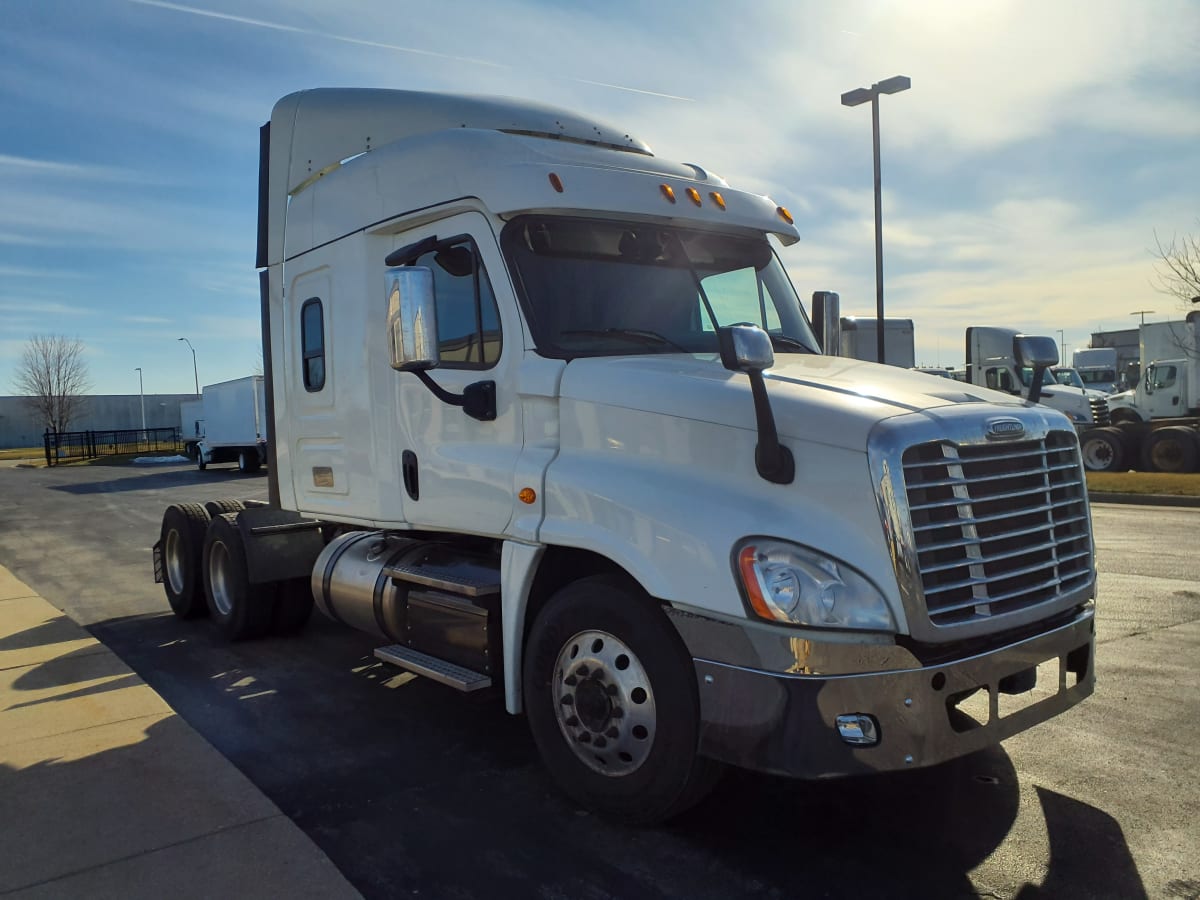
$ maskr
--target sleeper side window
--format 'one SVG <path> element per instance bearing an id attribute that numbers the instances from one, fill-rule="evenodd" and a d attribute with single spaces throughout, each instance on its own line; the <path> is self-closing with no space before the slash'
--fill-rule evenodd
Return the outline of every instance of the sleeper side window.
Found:
<path id="1" fill-rule="evenodd" d="M 325 382 L 325 342 L 323 320 L 323 307 L 320 298 L 310 298 L 303 303 L 301 310 L 301 335 L 303 383 L 308 392 L 317 392 L 323 389 Z"/>
<path id="2" fill-rule="evenodd" d="M 441 368 L 490 368 L 500 360 L 502 340 L 497 303 L 481 258 L 473 241 L 466 236 L 445 241 L 438 248 L 415 259 L 412 264 L 432 270 L 437 307 L 437 320 Z"/>

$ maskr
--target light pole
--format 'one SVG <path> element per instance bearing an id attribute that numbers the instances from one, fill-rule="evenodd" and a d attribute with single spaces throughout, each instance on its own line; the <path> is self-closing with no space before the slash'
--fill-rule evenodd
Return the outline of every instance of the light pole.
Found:
<path id="1" fill-rule="evenodd" d="M 1144 318 L 1146 314 L 1152 314 L 1157 311 L 1151 310 L 1138 310 L 1130 313 L 1131 316 L 1140 316 L 1140 324 L 1144 325 L 1145 320 Z"/>
<path id="2" fill-rule="evenodd" d="M 200 397 L 200 391 L 198 381 L 198 370 L 196 364 L 196 355 L 194 349 L 187 338 L 181 336 L 178 340 L 186 343 L 193 355 L 193 361 L 195 392 L 196 396 Z"/>
<path id="3" fill-rule="evenodd" d="M 885 357 L 883 285 L 882 266 L 881 181 L 880 161 L 879 110 L 879 94 L 893 94 L 909 89 L 912 81 L 908 76 L 895 76 L 876 83 L 869 88 L 857 88 L 841 95 L 841 105 L 852 107 L 870 101 L 872 108 L 872 131 L 873 145 L 876 281 L 877 317 L 877 360 L 883 364 Z"/>
<path id="4" fill-rule="evenodd" d="M 144 439 L 146 430 L 146 422 L 144 396 L 143 381 L 143 371 L 141 367 L 136 367 L 135 370 L 139 375 L 139 394 L 141 410 L 141 426 Z"/>
<path id="5" fill-rule="evenodd" d="M 1065 364 L 1065 354 L 1064 333 L 1064 329 L 1058 329 L 1057 332 L 1060 338 L 1059 342 L 1060 346 L 1060 364 Z"/>

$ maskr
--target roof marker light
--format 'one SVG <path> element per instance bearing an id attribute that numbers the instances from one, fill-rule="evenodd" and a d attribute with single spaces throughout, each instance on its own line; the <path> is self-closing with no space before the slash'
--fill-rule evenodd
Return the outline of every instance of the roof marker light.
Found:
<path id="1" fill-rule="evenodd" d="M 697 207 L 702 206 L 702 201 L 700 193 L 694 188 L 690 187 L 686 189 L 686 194 Z"/>
<path id="2" fill-rule="evenodd" d="M 790 225 L 794 225 L 794 220 L 792 215 L 785 207 L 779 206 L 777 209 L 777 214 Z"/>
<path id="3" fill-rule="evenodd" d="M 722 195 L 718 192 L 710 192 L 710 197 L 713 201 L 722 211 L 726 210 L 726 203 Z"/>
<path id="4" fill-rule="evenodd" d="M 669 185 L 664 183 L 660 185 L 660 189 L 663 195 L 670 203 L 674 204 L 677 202 L 673 188 Z"/>
<path id="5" fill-rule="evenodd" d="M 559 176 L 555 173 L 551 172 L 548 176 L 550 183 L 556 192 L 562 193 L 564 190 L 563 184 Z"/>

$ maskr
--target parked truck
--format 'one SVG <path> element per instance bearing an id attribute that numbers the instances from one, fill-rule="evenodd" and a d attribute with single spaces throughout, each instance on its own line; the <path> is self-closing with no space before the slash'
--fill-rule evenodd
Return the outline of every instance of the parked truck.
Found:
<path id="1" fill-rule="evenodd" d="M 1121 380 L 1118 370 L 1118 353 L 1115 347 L 1097 347 L 1095 348 L 1080 348 L 1073 351 L 1072 366 L 1077 372 L 1086 387 L 1105 393 L 1113 393 L 1117 391 Z"/>
<path id="2" fill-rule="evenodd" d="M 204 435 L 204 408 L 202 396 L 195 400 L 180 401 L 180 438 L 183 445 L 184 452 L 189 459 L 196 460 L 197 446 Z"/>
<path id="3" fill-rule="evenodd" d="M 1113 471 L 1130 468 L 1177 473 L 1195 472 L 1200 465 L 1200 311 L 1192 311 L 1182 323 L 1146 323 L 1140 338 L 1142 375 L 1133 389 L 1109 397 L 1113 427 L 1086 433 L 1080 438 L 1086 467 L 1096 471 Z"/>
<path id="4" fill-rule="evenodd" d="M 504 99 L 332 88 L 285 96 L 262 131 L 259 250 L 270 456 L 268 504 L 175 504 L 165 511 L 153 562 L 173 611 L 182 618 L 209 615 L 230 640 L 300 629 L 312 607 L 375 636 L 377 658 L 462 691 L 493 691 L 511 714 L 524 714 L 548 772 L 573 799 L 617 820 L 660 821 L 699 800 L 725 763 L 804 779 L 918 768 L 976 751 L 1070 708 L 1093 692 L 1095 562 L 1077 434 L 1063 414 L 1005 393 L 962 389 L 900 368 L 825 355 L 773 246 L 799 240 L 790 212 L 768 198 L 740 191 L 698 165 L 669 162 L 627 133 L 568 111 Z M 1009 345 L 1040 376 L 1058 357 L 1052 339 L 1019 338 Z M 1008 703 L 1033 685 L 1041 665 L 1045 698 L 1014 713 Z M 831 316 L 821 346 L 838 347 L 840 318 Z M 965 702 L 984 698 L 974 718 Z"/>
<path id="5" fill-rule="evenodd" d="M 1059 383 L 1049 369 L 1035 376 L 1033 368 L 1022 363 L 1014 348 L 1021 333 L 1017 329 L 984 326 L 973 326 L 966 329 L 966 379 L 969 383 L 1029 398 L 1063 412 L 1078 429 L 1109 424 L 1108 403 L 1101 393 Z"/>
<path id="6" fill-rule="evenodd" d="M 241 472 L 256 472 L 266 460 L 267 414 L 264 376 L 253 375 L 202 387 L 201 407 L 194 427 L 202 429 L 192 442 L 189 453 L 201 471 L 216 463 L 236 463 Z"/>

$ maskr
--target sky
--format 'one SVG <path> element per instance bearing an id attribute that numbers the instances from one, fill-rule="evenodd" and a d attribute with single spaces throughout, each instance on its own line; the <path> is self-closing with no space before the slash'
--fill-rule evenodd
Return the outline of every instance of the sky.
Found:
<path id="1" fill-rule="evenodd" d="M 887 315 L 913 318 L 919 365 L 962 365 L 965 327 L 990 324 L 1053 335 L 1069 355 L 1096 331 L 1133 327 L 1144 309 L 1147 322 L 1181 318 L 1183 309 L 1154 286 L 1155 239 L 1200 232 L 1200 4 L 1193 0 L 849 0 L 841 2 L 591 2 L 312 0 L 0 0 L 0 394 L 11 393 L 20 350 L 34 333 L 82 338 L 94 393 L 137 393 L 140 366 L 146 394 L 193 391 L 192 343 L 200 385 L 248 375 L 262 365 L 255 258 L 258 132 L 278 97 L 307 87 L 356 86 L 506 95 L 562 106 L 611 123 L 647 142 L 660 157 L 699 164 L 738 188 L 766 194 L 792 211 L 803 240 L 780 254 L 802 299 L 819 289 L 839 292 L 844 314 L 875 314 L 874 222 L 870 107 L 843 108 L 840 94 L 903 73 L 912 89 L 880 99 L 885 300 Z"/>

